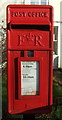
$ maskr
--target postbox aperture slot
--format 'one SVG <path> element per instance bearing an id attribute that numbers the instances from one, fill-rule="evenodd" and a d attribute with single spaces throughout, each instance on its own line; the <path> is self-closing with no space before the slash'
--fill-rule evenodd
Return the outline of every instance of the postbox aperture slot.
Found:
<path id="1" fill-rule="evenodd" d="M 39 95 L 39 61 L 21 61 L 21 94 L 22 96 L 31 95 Z"/>
<path id="2" fill-rule="evenodd" d="M 45 31 L 49 31 L 50 29 L 50 25 L 20 25 L 12 24 L 11 27 L 13 29 L 35 29 Z"/>

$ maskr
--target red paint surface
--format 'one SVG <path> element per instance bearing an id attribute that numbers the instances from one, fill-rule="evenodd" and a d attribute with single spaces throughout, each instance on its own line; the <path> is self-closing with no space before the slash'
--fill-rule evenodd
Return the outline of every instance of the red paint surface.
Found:
<path id="1" fill-rule="evenodd" d="M 33 109 L 39 108 L 39 110 L 36 112 L 40 111 L 40 109 L 40 108 L 53 105 L 52 104 L 52 61 L 53 51 L 52 53 L 53 47 L 53 10 L 51 6 L 31 5 L 9 5 L 7 8 L 7 43 L 8 55 L 7 59 L 8 63 L 8 112 L 11 114 L 13 114 L 25 112 L 31 110 L 32 110 L 33 113 Z M 28 95 L 22 96 L 21 93 L 21 67 L 20 62 L 22 61 L 39 61 L 39 95 Z M 28 50 L 33 50 L 34 52 L 34 57 L 29 57 L 27 56 Z M 24 57 L 21 57 L 21 51 L 24 50 Z"/>

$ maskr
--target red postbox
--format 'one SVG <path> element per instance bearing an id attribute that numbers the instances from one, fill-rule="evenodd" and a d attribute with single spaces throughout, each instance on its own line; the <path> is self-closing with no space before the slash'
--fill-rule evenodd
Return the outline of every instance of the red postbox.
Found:
<path id="1" fill-rule="evenodd" d="M 41 108 L 45 108 L 52 106 L 52 64 L 53 46 L 53 9 L 51 6 L 33 5 L 9 5 L 7 8 L 7 38 L 8 60 L 7 58 L 8 62 L 8 112 L 12 114 L 21 113 L 25 112 L 26 113 L 31 112 L 35 113 L 42 112 Z"/>

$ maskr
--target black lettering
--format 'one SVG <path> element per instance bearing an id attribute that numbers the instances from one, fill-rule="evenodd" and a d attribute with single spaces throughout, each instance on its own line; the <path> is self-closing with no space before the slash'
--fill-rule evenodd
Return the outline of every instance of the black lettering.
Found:
<path id="1" fill-rule="evenodd" d="M 34 76 L 29 76 L 26 78 L 34 78 Z"/>
<path id="2" fill-rule="evenodd" d="M 25 66 L 28 67 L 33 67 L 31 66 Z"/>

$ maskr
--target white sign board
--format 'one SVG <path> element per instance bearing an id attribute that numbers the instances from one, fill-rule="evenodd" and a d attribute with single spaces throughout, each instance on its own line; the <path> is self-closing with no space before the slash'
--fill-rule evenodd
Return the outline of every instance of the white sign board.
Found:
<path id="1" fill-rule="evenodd" d="M 38 95 L 39 93 L 39 62 L 37 61 L 22 61 L 21 64 L 21 95 Z"/>

